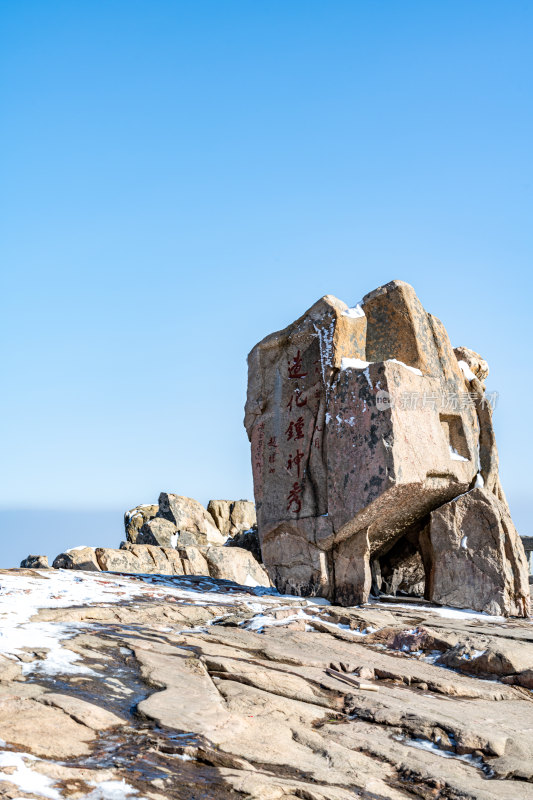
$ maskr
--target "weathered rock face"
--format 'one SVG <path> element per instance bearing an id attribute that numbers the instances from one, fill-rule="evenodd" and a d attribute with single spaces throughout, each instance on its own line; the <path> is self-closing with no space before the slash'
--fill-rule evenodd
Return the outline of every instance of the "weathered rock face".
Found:
<path id="1" fill-rule="evenodd" d="M 224 500 L 210 500 L 207 507 L 207 510 L 213 518 L 217 527 L 224 536 L 234 536 L 257 526 L 257 520 L 254 502 L 243 500 L 234 501 Z"/>
<path id="2" fill-rule="evenodd" d="M 155 545 L 163 547 L 175 547 L 178 540 L 178 530 L 175 524 L 166 519 L 156 517 L 144 523 L 137 535 L 135 544 L 146 544 Z"/>
<path id="3" fill-rule="evenodd" d="M 120 549 L 104 548 L 86 548 L 66 552 L 57 557 L 53 563 L 56 568 L 136 574 L 187 575 L 203 576 L 229 580 L 247 586 L 270 586 L 271 582 L 266 572 L 247 549 L 236 547 L 211 546 L 205 547 L 191 546 L 178 544 L 177 548 L 123 542 Z"/>
<path id="4" fill-rule="evenodd" d="M 321 594 L 346 606 L 368 600 L 373 578 L 379 584 L 381 563 L 404 536 L 414 537 L 417 556 L 411 564 L 409 582 L 416 576 L 415 562 L 423 561 L 426 598 L 435 600 L 436 581 L 431 579 L 435 549 L 424 548 L 420 537 L 431 512 L 482 483 L 508 513 L 498 476 L 498 461 L 491 417 L 482 382 L 489 369 L 479 355 L 463 347 L 455 355 L 442 322 L 425 311 L 411 286 L 396 280 L 365 296 L 361 304 L 351 309 L 331 295 L 323 298 L 287 329 L 264 338 L 250 353 L 245 425 L 251 442 L 255 497 L 263 560 L 279 590 L 301 594 Z M 517 556 L 515 572 L 498 604 L 504 614 L 524 613 L 523 560 Z M 487 598 L 477 599 L 458 585 L 454 604 L 479 609 L 487 607 Z M 505 525 L 504 544 L 497 556 L 521 545 Z"/>
<path id="5" fill-rule="evenodd" d="M 136 544 L 138 535 L 143 525 L 150 520 L 155 517 L 159 509 L 158 504 L 151 504 L 147 505 L 140 505 L 125 513 L 124 518 L 125 531 L 127 540 Z"/>
<path id="6" fill-rule="evenodd" d="M 170 521 L 175 525 L 177 530 L 186 531 L 197 534 L 204 538 L 206 545 L 211 544 L 215 545 L 224 543 L 225 538 L 216 526 L 213 518 L 199 502 L 193 499 L 163 492 L 160 495 L 158 516 Z"/>
<path id="7" fill-rule="evenodd" d="M 214 578 L 224 578 L 246 586 L 269 586 L 270 582 L 266 572 L 248 550 L 236 547 L 209 547 L 206 553 L 210 576 Z"/>
<path id="8" fill-rule="evenodd" d="M 120 549 L 96 548 L 96 557 L 101 571 L 149 574 L 178 575 L 184 574 L 181 560 L 178 553 L 172 548 L 167 548 L 148 545 L 143 545 L 124 543 Z"/>
<path id="9" fill-rule="evenodd" d="M 430 551 L 429 594 L 434 601 L 447 605 L 460 605 L 479 609 L 495 615 L 509 614 L 517 616 L 526 616 L 526 601 L 529 591 L 526 559 L 524 551 L 511 519 L 507 505 L 490 492 L 482 488 L 477 488 L 431 512 L 428 534 L 428 546 Z"/>
<path id="10" fill-rule="evenodd" d="M 89 571 L 100 571 L 100 567 L 95 552 L 95 548 L 91 547 L 81 547 L 68 550 L 63 553 L 59 554 L 53 562 L 54 569 L 73 569 Z"/>
<path id="11" fill-rule="evenodd" d="M 47 556 L 43 555 L 29 555 L 20 563 L 20 568 L 37 569 L 46 569 L 50 568 Z"/>

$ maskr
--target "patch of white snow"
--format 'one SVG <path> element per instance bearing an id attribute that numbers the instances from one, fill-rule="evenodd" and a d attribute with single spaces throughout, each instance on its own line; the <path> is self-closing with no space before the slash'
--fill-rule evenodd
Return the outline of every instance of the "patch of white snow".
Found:
<path id="1" fill-rule="evenodd" d="M 341 371 L 348 369 L 364 369 L 368 367 L 372 362 L 368 362 L 360 359 L 354 358 L 342 357 L 341 362 Z"/>
<path id="2" fill-rule="evenodd" d="M 386 363 L 395 363 L 400 365 L 404 367 L 413 373 L 419 376 L 422 376 L 422 373 L 420 369 L 413 367 L 408 365 L 403 362 L 393 358 L 394 359 L 387 359 Z"/>
<path id="3" fill-rule="evenodd" d="M 53 788 L 56 781 L 41 773 L 35 772 L 26 766 L 25 761 L 37 761 L 36 757 L 29 754 L 17 752 L 3 751 L 0 755 L 0 768 L 16 768 L 11 774 L 0 770 L 0 781 L 11 783 L 25 792 L 54 800 L 60 800 L 61 794 L 58 790 Z"/>
<path id="4" fill-rule="evenodd" d="M 449 446 L 450 455 L 452 460 L 467 462 L 470 460 L 462 456 L 455 450 L 451 444 Z"/>
<path id="5" fill-rule="evenodd" d="M 360 318 L 366 316 L 362 308 L 360 302 L 353 307 L 349 308 L 342 312 L 342 315 L 347 317 L 354 318 Z"/>
<path id="6" fill-rule="evenodd" d="M 466 361 L 462 360 L 458 360 L 458 364 L 465 378 L 469 381 L 471 381 L 476 378 L 475 374 L 472 371 Z"/>

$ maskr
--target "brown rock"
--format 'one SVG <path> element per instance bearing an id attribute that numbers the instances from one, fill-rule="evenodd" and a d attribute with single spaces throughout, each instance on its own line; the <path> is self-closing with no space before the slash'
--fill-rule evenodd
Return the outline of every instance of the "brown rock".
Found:
<path id="1" fill-rule="evenodd" d="M 236 547 L 209 547 L 206 553 L 206 557 L 209 567 L 209 574 L 214 578 L 231 580 L 246 586 L 270 586 L 271 582 L 266 572 L 258 563 L 249 551 Z"/>
<path id="2" fill-rule="evenodd" d="M 253 528 L 253 529 L 240 532 L 231 537 L 226 541 L 225 546 L 230 547 L 239 547 L 248 550 L 261 565 L 262 559 L 260 543 L 257 528 Z"/>
<path id="3" fill-rule="evenodd" d="M 139 545 L 128 543 L 124 543 L 121 549 L 96 548 L 96 557 L 102 571 L 121 572 L 136 574 L 151 574 L 180 575 L 184 574 L 181 560 L 177 552 L 173 549 L 147 545 Z"/>
<path id="4" fill-rule="evenodd" d="M 232 537 L 238 534 L 256 527 L 257 521 L 254 502 L 244 500 L 233 501 L 225 500 L 210 500 L 208 504 L 207 509 L 213 518 L 218 528 L 223 535 Z"/>
<path id="5" fill-rule="evenodd" d="M 506 505 L 485 489 L 476 488 L 471 491 L 444 505 L 431 513 L 429 531 L 432 566 L 429 577 L 427 595 L 430 600 L 447 605 L 459 605 L 492 614 L 523 616 L 528 612 L 529 588 L 527 580 L 527 564 L 521 541 L 514 527 Z"/>
<path id="6" fill-rule="evenodd" d="M 53 568 L 58 569 L 72 569 L 90 571 L 100 571 L 100 567 L 95 554 L 95 548 L 89 547 L 81 547 L 68 550 L 58 555 L 53 562 Z"/>
<path id="7" fill-rule="evenodd" d="M 143 525 L 147 522 L 155 517 L 159 509 L 158 505 L 154 504 L 148 505 L 140 505 L 126 512 L 124 516 L 124 521 L 126 536 L 127 540 L 133 543 L 137 543 L 137 537 Z"/>
<path id="8" fill-rule="evenodd" d="M 136 543 L 154 545 L 167 548 L 176 546 L 178 539 L 178 530 L 175 524 L 166 519 L 156 517 L 144 523 L 137 535 Z"/>
<path id="9" fill-rule="evenodd" d="M 102 731 L 126 724 L 125 719 L 97 705 L 69 695 L 52 692 L 42 696 L 41 700 L 44 704 L 56 707 L 62 710 L 75 721 L 96 731 Z"/>
<path id="10" fill-rule="evenodd" d="M 472 366 L 472 379 L 468 380 L 441 322 L 425 311 L 411 286 L 396 280 L 368 294 L 355 310 L 330 295 L 323 298 L 287 329 L 266 337 L 250 352 L 245 424 L 251 444 L 258 526 L 264 562 L 277 587 L 283 592 L 323 595 L 345 606 L 367 601 L 373 579 L 378 592 L 384 580 L 390 589 L 421 593 L 433 567 L 425 526 L 431 512 L 471 489 L 479 469 L 488 491 L 506 505 L 498 477 L 498 463 L 490 407 L 485 400 L 481 379 L 486 373 L 486 363 L 476 354 L 458 351 Z M 508 584 L 508 602 L 495 604 L 525 614 L 522 596 L 523 569 L 521 558 L 514 558 L 516 575 Z M 470 593 L 457 584 L 453 604 L 472 607 Z M 411 553 L 401 540 L 410 539 Z M 490 565 L 480 559 L 481 571 Z"/>
<path id="11" fill-rule="evenodd" d="M 168 520 L 174 524 L 179 531 L 187 531 L 205 538 L 205 544 L 223 544 L 225 539 L 216 526 L 213 518 L 199 502 L 191 498 L 165 493 L 161 493 L 159 497 L 159 509 L 158 516 Z"/>
<path id="12" fill-rule="evenodd" d="M 61 709 L 48 706 L 34 700 L 15 696 L 0 699 L 0 726 L 6 741 L 32 754 L 46 758 L 61 758 L 84 755 L 90 752 L 89 744 L 95 735 L 93 730 L 73 719 Z"/>
<path id="13" fill-rule="evenodd" d="M 195 546 L 181 546 L 178 542 L 178 552 L 181 558 L 185 575 L 209 575 L 209 567 L 205 555 L 205 548 L 201 549 Z"/>
<path id="14" fill-rule="evenodd" d="M 484 360 L 480 354 L 466 347 L 457 347 L 453 350 L 464 374 L 468 372 L 461 363 L 462 362 L 467 365 L 468 369 L 477 377 L 479 381 L 483 383 L 488 376 L 489 372 L 489 364 Z"/>

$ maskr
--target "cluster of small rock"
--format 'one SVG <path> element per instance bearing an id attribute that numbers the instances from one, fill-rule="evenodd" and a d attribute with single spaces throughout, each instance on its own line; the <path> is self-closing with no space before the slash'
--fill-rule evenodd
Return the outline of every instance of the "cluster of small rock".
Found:
<path id="1" fill-rule="evenodd" d="M 248 586 L 270 586 L 270 580 L 261 563 L 254 503 L 247 501 L 210 500 L 207 509 L 192 498 L 162 492 L 158 504 L 140 505 L 127 512 L 124 517 L 126 539 L 118 549 L 86 547 L 77 547 L 59 554 L 53 562 L 53 568 L 128 573 L 133 574 L 200 575 L 229 580 Z M 20 563 L 22 568 L 49 568 L 47 557 L 30 555 Z"/>

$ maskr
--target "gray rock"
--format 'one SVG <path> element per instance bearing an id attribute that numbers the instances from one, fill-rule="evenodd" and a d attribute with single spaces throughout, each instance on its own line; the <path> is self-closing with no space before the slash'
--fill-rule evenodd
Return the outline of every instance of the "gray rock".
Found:
<path id="1" fill-rule="evenodd" d="M 498 474 L 498 457 L 489 401 L 482 382 L 489 368 L 480 355 L 463 347 L 454 353 L 443 324 L 423 308 L 412 287 L 401 281 L 393 281 L 366 295 L 355 309 L 327 294 L 286 329 L 271 334 L 256 345 L 248 356 L 248 390 L 244 421 L 251 444 L 252 465 L 262 557 L 278 589 L 287 594 L 320 595 L 345 606 L 366 603 L 372 587 L 385 582 L 391 591 L 406 589 L 449 604 L 520 616 L 528 614 L 527 567 L 520 542 L 514 531 Z M 454 529 L 442 537 L 451 549 L 469 533 L 456 527 L 450 508 L 475 486 L 483 486 L 488 499 L 476 507 L 479 513 L 486 509 L 500 538 L 490 557 L 486 545 L 479 556 L 474 547 L 457 553 L 444 551 L 434 537 L 438 518 Z M 390 567 L 391 551 L 416 532 L 415 552 Z M 432 520 L 431 547 L 425 547 L 419 527 L 442 507 L 450 510 Z M 489 494 L 500 507 L 490 509 Z"/>
<path id="2" fill-rule="evenodd" d="M 523 616 L 527 614 L 529 591 L 526 559 L 523 547 L 512 521 L 506 504 L 484 488 L 475 489 L 442 506 L 431 513 L 427 546 L 431 565 L 426 593 L 429 599 L 445 605 L 461 606 L 497 615 Z"/>
<path id="3" fill-rule="evenodd" d="M 35 569 L 49 569 L 50 567 L 47 555 L 28 555 L 20 564 L 20 568 Z"/>

